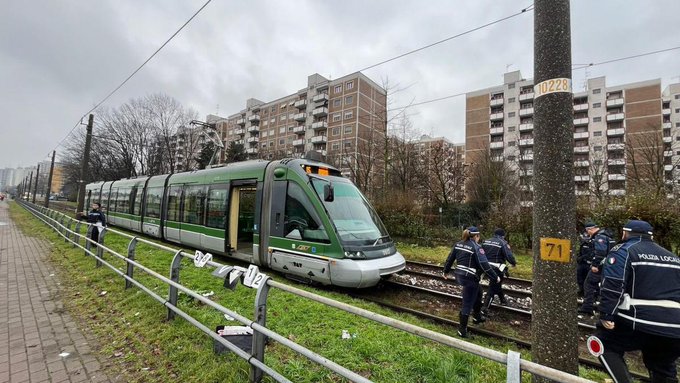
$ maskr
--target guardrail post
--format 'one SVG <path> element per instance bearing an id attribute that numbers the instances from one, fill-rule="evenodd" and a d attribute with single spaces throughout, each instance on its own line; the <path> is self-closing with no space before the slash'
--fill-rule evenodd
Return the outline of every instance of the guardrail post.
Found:
<path id="1" fill-rule="evenodd" d="M 134 262 L 137 242 L 137 237 L 135 236 L 130 242 L 128 246 L 128 252 L 127 259 Z M 127 269 L 126 274 L 129 278 L 133 278 L 133 274 L 134 266 L 131 262 L 127 262 Z M 125 289 L 128 289 L 132 287 L 132 282 L 125 278 Z"/>
<path id="2" fill-rule="evenodd" d="M 94 226 L 90 224 L 88 224 L 88 225 L 85 236 L 85 256 L 90 255 L 89 252 L 91 249 L 92 244 L 91 243 L 89 240 L 91 237 L 91 233 L 93 229 Z"/>
<path id="3" fill-rule="evenodd" d="M 105 226 L 100 232 L 98 237 L 97 256 L 96 263 L 96 267 L 101 267 L 102 263 L 101 263 L 100 259 L 103 259 L 104 253 L 104 251 L 102 245 L 104 245 L 104 240 L 107 230 Z M 98 227 L 94 226 L 93 225 L 93 230 L 98 230 Z"/>
<path id="4" fill-rule="evenodd" d="M 66 224 L 65 235 L 64 240 L 65 242 L 69 242 L 70 235 L 69 231 L 71 230 L 71 220 L 68 220 Z"/>
<path id="5" fill-rule="evenodd" d="M 81 222 L 79 221 L 77 221 L 75 227 L 74 232 L 75 230 L 74 237 L 73 246 L 71 247 L 75 248 L 78 244 L 79 245 L 80 236 L 80 232 Z"/>
<path id="6" fill-rule="evenodd" d="M 257 292 L 255 303 L 255 322 L 262 326 L 266 326 L 267 300 L 270 287 L 268 284 L 269 277 L 265 276 Z M 264 362 L 264 356 L 266 339 L 265 335 L 253 329 L 252 346 L 252 356 L 259 361 Z M 251 364 L 249 379 L 250 383 L 260 383 L 263 377 L 263 371 Z"/>
<path id="7" fill-rule="evenodd" d="M 520 353 L 516 352 L 512 350 L 508 350 L 507 357 L 507 374 L 506 383 L 521 383 L 521 374 L 520 363 L 521 357 Z"/>
<path id="8" fill-rule="evenodd" d="M 170 279 L 174 282 L 179 282 L 180 265 L 182 258 L 182 251 L 180 248 L 175 254 L 171 266 L 170 275 Z M 170 284 L 169 291 L 168 301 L 172 306 L 177 306 L 178 292 L 177 288 L 171 285 Z M 175 316 L 175 312 L 168 307 L 167 320 L 173 320 Z"/>
<path id="9" fill-rule="evenodd" d="M 62 215 L 59 220 L 59 223 L 60 225 L 58 229 L 60 233 L 65 234 L 64 229 L 63 227 L 64 223 L 65 216 Z"/>

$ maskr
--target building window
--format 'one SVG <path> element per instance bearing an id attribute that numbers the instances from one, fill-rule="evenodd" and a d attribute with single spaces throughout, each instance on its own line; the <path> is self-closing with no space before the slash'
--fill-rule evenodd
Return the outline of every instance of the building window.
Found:
<path id="1" fill-rule="evenodd" d="M 263 122 L 263 126 L 267 126 L 269 122 L 266 120 Z"/>
<path id="2" fill-rule="evenodd" d="M 514 112 L 509 112 L 508 115 L 508 117 L 515 117 L 516 113 Z"/>
<path id="3" fill-rule="evenodd" d="M 337 136 L 340 135 L 340 129 L 339 127 L 335 127 L 334 129 L 333 127 L 332 134 L 333 136 Z"/>
<path id="4" fill-rule="evenodd" d="M 599 103 L 594 103 L 593 106 L 593 108 L 599 108 L 601 107 L 601 103 L 597 102 Z"/>
<path id="5" fill-rule="evenodd" d="M 332 145 L 332 149 L 335 150 L 339 150 L 340 148 L 340 144 L 338 143 L 333 143 Z"/>
<path id="6" fill-rule="evenodd" d="M 515 88 L 515 84 L 513 82 L 512 84 L 508 84 L 508 89 L 513 89 Z"/>
<path id="7" fill-rule="evenodd" d="M 516 145 L 516 141 L 509 141 L 508 144 L 509 147 L 514 147 Z"/>
<path id="8" fill-rule="evenodd" d="M 597 152 L 602 151 L 602 146 L 594 146 L 593 150 L 594 148 L 594 152 L 595 151 Z"/>
<path id="9" fill-rule="evenodd" d="M 345 120 L 350 119 L 353 117 L 353 111 L 346 111 L 344 114 L 344 118 Z"/>
<path id="10" fill-rule="evenodd" d="M 334 93 L 341 93 L 342 91 L 342 85 L 336 85 L 334 88 Z"/>
<path id="11" fill-rule="evenodd" d="M 680 136 L 676 136 L 676 141 L 680 141 Z"/>
<path id="12" fill-rule="evenodd" d="M 676 122 L 675 127 L 680 127 L 680 122 Z"/>
<path id="13" fill-rule="evenodd" d="M 272 118 L 270 121 L 270 123 L 274 124 L 276 122 L 276 118 Z"/>
<path id="14" fill-rule="evenodd" d="M 514 103 L 516 99 L 513 97 L 512 97 L 508 99 L 508 103 Z"/>
<path id="15" fill-rule="evenodd" d="M 284 114 L 280 116 L 280 121 L 285 121 L 287 118 L 288 117 Z"/>
<path id="16" fill-rule="evenodd" d="M 338 99 L 333 100 L 333 106 L 336 107 L 340 107 L 342 104 L 342 100 L 340 98 L 336 98 Z"/>
<path id="17" fill-rule="evenodd" d="M 345 84 L 345 88 L 346 90 L 350 90 L 353 89 L 353 81 L 350 81 Z"/>
<path id="18" fill-rule="evenodd" d="M 593 89 L 592 93 L 595 94 L 599 94 L 601 93 L 601 89 L 597 88 L 599 89 Z"/>
<path id="19" fill-rule="evenodd" d="M 341 121 L 342 118 L 341 113 L 336 113 L 334 114 L 333 115 L 332 121 L 334 122 L 339 121 Z"/>
<path id="20" fill-rule="evenodd" d="M 270 141 L 269 144 L 270 147 L 273 147 L 274 145 L 274 141 Z"/>
<path id="21" fill-rule="evenodd" d="M 594 133 L 593 131 L 593 135 L 594 137 L 598 137 L 602 136 L 602 131 L 595 131 Z"/>
<path id="22" fill-rule="evenodd" d="M 345 126 L 344 127 L 344 134 L 351 134 L 352 132 L 352 127 L 351 125 L 347 125 Z"/>
<path id="23" fill-rule="evenodd" d="M 279 139 L 279 145 L 285 145 L 285 139 L 281 138 L 283 139 Z"/>
<path id="24" fill-rule="evenodd" d="M 676 108 L 675 111 L 675 113 L 680 113 L 680 108 Z"/>
<path id="25" fill-rule="evenodd" d="M 344 143 L 344 147 L 346 148 L 350 148 L 352 147 L 352 143 L 349 141 L 345 141 Z"/>
<path id="26" fill-rule="evenodd" d="M 673 97 L 676 99 L 680 99 L 680 94 L 677 94 Z"/>
<path id="27" fill-rule="evenodd" d="M 513 155 L 509 155 L 508 157 L 507 155 L 507 160 L 510 161 L 514 161 L 516 158 L 517 157 Z"/>
<path id="28" fill-rule="evenodd" d="M 272 113 L 275 113 L 276 111 L 276 106 L 272 106 L 270 109 Z"/>
<path id="29" fill-rule="evenodd" d="M 345 99 L 345 105 L 351 105 L 353 102 L 353 96 L 346 96 Z M 676 111 L 677 113 L 677 110 Z"/>
<path id="30" fill-rule="evenodd" d="M 262 133 L 262 137 L 264 138 L 267 137 L 268 133 L 267 131 L 263 131 Z"/>
<path id="31" fill-rule="evenodd" d="M 602 118 L 603 117 L 594 117 L 593 120 L 593 122 L 601 122 Z"/>
<path id="32" fill-rule="evenodd" d="M 280 127 L 279 130 L 279 134 L 285 134 L 286 130 L 286 128 L 284 127 Z"/>
<path id="33" fill-rule="evenodd" d="M 508 132 L 514 132 L 515 130 L 515 126 L 509 126 L 507 129 Z"/>

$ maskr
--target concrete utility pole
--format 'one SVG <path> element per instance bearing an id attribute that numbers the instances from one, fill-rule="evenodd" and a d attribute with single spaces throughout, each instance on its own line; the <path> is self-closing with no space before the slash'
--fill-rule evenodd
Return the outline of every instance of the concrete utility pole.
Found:
<path id="1" fill-rule="evenodd" d="M 32 203 L 34 203 L 35 205 L 38 187 L 40 164 L 37 165 L 37 166 L 35 182 L 33 193 Z"/>
<path id="2" fill-rule="evenodd" d="M 51 195 L 51 190 L 53 175 L 54 166 L 55 158 L 56 151 L 53 150 L 52 158 L 51 161 L 51 165 L 47 183 L 46 192 L 46 197 L 44 203 L 44 207 L 49 207 L 49 199 Z"/>
<path id="3" fill-rule="evenodd" d="M 573 100 L 571 80 L 570 0 L 536 0 L 534 4 L 534 174 L 533 241 L 534 269 L 532 315 L 532 357 L 535 362 L 578 375 L 578 347 L 576 266 L 575 257 L 571 256 L 571 240 L 575 238 L 575 198 L 573 168 Z M 534 376 L 533 382 L 547 381 Z"/>
<path id="4" fill-rule="evenodd" d="M 90 157 L 90 153 L 92 133 L 93 121 L 94 115 L 90 113 L 87 126 L 85 146 L 83 155 L 78 197 L 77 206 L 76 212 L 81 212 L 84 210 L 85 190 L 86 184 L 89 178 L 88 175 L 88 166 Z"/>
<path id="5" fill-rule="evenodd" d="M 26 201 L 30 201 L 30 193 L 32 185 L 33 177 L 33 171 L 31 171 L 29 179 L 28 190 L 27 188 L 28 193 L 26 197 Z"/>

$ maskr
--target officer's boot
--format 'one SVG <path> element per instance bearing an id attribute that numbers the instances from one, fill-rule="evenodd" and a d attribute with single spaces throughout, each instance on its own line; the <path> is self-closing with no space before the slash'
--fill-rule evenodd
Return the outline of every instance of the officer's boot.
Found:
<path id="1" fill-rule="evenodd" d="M 489 316 L 489 310 L 491 303 L 493 300 L 493 296 L 490 292 L 486 292 L 488 293 L 486 294 L 483 302 L 481 311 L 484 316 Z"/>
<path id="2" fill-rule="evenodd" d="M 505 296 L 504 292 L 501 291 L 499 294 L 500 301 L 501 305 L 507 306 L 508 304 L 508 302 Z"/>
<path id="3" fill-rule="evenodd" d="M 468 338 L 468 334 L 467 329 L 468 325 L 469 315 L 465 315 L 461 313 L 460 315 L 459 313 L 459 324 L 458 335 L 462 337 L 463 338 Z"/>
<path id="4" fill-rule="evenodd" d="M 486 320 L 486 318 L 482 315 L 481 310 L 475 310 L 473 313 L 473 323 L 476 324 L 484 323 Z"/>

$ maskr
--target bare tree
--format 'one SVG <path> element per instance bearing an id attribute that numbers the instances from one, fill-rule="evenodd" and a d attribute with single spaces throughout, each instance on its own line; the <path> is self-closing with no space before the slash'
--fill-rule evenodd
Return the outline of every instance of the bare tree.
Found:
<path id="1" fill-rule="evenodd" d="M 651 193 L 656 197 L 663 195 L 665 191 L 664 164 L 665 166 L 663 143 L 660 130 L 627 135 L 626 145 L 627 165 L 627 178 L 629 189 L 635 193 Z"/>
<path id="2" fill-rule="evenodd" d="M 412 189 L 418 185 L 417 180 L 423 177 L 420 168 L 421 157 L 417 141 L 421 136 L 420 132 L 414 128 L 407 115 L 402 115 L 397 123 L 392 128 L 386 142 L 389 148 L 388 152 L 390 157 L 385 160 L 387 167 L 389 184 L 399 190 L 404 191 Z"/>

